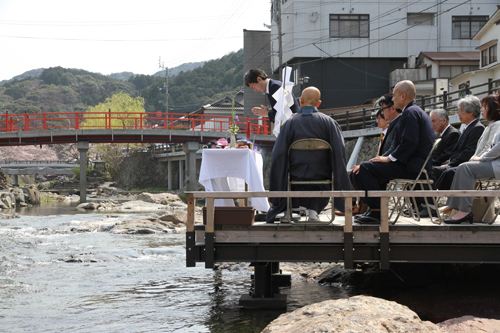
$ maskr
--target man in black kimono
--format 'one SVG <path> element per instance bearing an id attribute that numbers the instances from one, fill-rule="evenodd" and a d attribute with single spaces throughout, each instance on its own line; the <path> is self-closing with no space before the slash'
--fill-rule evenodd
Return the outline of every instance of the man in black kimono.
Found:
<path id="1" fill-rule="evenodd" d="M 290 145 L 297 140 L 309 138 L 318 138 L 326 141 L 331 145 L 333 153 L 328 150 L 312 151 L 302 151 L 292 150 L 290 158 L 291 179 L 296 180 L 315 180 L 330 179 L 333 169 L 334 179 L 334 190 L 350 190 L 349 180 L 347 175 L 345 150 L 343 134 L 340 127 L 336 121 L 316 109 L 321 104 L 320 97 L 320 91 L 314 87 L 309 87 L 303 90 L 301 98 L 301 108 L 298 113 L 284 123 L 274 146 L 272 154 L 272 164 L 270 174 L 270 191 L 287 191 L 288 153 Z M 313 212 L 313 216 L 309 215 L 309 219 L 314 219 L 315 213 L 319 213 L 328 205 L 329 198 L 293 198 L 292 207 L 304 207 Z M 266 219 L 268 223 L 273 223 L 276 215 L 286 210 L 287 202 L 286 198 L 270 198 L 271 206 Z M 294 187 L 293 190 L 304 191 L 313 191 L 330 190 L 329 185 L 304 185 Z M 335 198 L 334 204 L 337 209 L 344 211 L 344 198 Z"/>

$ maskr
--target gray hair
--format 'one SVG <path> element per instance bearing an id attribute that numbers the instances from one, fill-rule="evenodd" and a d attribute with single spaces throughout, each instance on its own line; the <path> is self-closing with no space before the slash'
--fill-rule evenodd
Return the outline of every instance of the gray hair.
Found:
<path id="1" fill-rule="evenodd" d="M 459 111 L 463 109 L 464 111 L 468 113 L 473 113 L 474 118 L 479 118 L 480 114 L 481 104 L 479 98 L 475 96 L 471 95 L 468 95 L 458 101 L 457 104 Z"/>
<path id="2" fill-rule="evenodd" d="M 440 121 L 446 119 L 446 122 L 449 123 L 449 117 L 447 111 L 444 109 L 435 109 L 430 112 L 429 116 L 431 116 L 436 113 Z"/>

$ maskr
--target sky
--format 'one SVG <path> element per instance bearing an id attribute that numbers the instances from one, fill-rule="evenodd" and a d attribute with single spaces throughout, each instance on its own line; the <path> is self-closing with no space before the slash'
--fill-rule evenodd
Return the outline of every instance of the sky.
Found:
<path id="1" fill-rule="evenodd" d="M 269 30 L 264 25 L 270 25 L 270 0 L 218 0 L 214 1 L 200 0 L 134 0 L 0 0 L 0 81 L 8 79 L 32 69 L 53 67 L 76 68 L 107 75 L 126 71 L 138 74 L 153 74 L 160 70 L 159 58 L 163 67 L 175 67 L 184 63 L 216 59 L 243 47 L 243 30 Z"/>

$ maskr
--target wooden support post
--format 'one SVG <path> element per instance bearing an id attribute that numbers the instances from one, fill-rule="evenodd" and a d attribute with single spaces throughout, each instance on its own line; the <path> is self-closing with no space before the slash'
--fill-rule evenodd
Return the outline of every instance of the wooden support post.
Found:
<path id="1" fill-rule="evenodd" d="M 345 214 L 344 237 L 344 269 L 354 269 L 354 257 L 353 253 L 354 249 L 353 244 L 353 236 L 352 213 L 352 198 L 347 197 L 345 200 Z"/>
<path id="2" fill-rule="evenodd" d="M 388 203 L 389 197 L 381 197 L 381 214 L 380 239 L 380 269 L 390 269 L 390 264 L 389 253 L 390 249 L 389 242 L 390 241 L 389 234 Z"/>
<path id="3" fill-rule="evenodd" d="M 214 231 L 214 214 L 215 210 L 214 205 L 214 198 L 206 198 L 207 204 L 206 215 L 207 223 L 205 227 L 205 268 L 214 268 L 215 248 L 214 243 L 215 242 Z"/>
<path id="4" fill-rule="evenodd" d="M 186 237 L 186 267 L 195 267 L 195 233 L 194 229 L 195 213 L 195 198 L 188 195 L 187 204 L 188 205 L 187 210 Z"/>

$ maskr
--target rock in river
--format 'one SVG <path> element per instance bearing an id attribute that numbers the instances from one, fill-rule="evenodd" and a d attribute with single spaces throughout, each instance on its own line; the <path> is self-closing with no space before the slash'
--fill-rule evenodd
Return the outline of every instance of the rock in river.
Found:
<path id="1" fill-rule="evenodd" d="M 331 300 L 306 306 L 289 313 L 282 314 L 264 329 L 263 333 L 296 333 L 359 332 L 385 333 L 390 332 L 446 332 L 433 323 L 421 321 L 417 314 L 407 307 L 394 302 L 367 296 L 356 296 L 346 299 Z"/>

